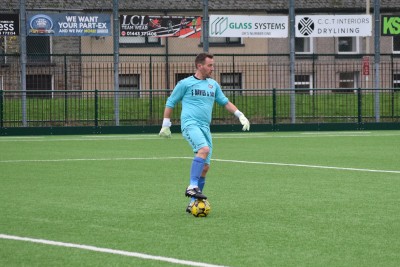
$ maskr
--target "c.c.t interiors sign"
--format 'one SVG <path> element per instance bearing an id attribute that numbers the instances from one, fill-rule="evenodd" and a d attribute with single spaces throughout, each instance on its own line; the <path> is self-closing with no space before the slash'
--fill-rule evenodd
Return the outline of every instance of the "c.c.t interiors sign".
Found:
<path id="1" fill-rule="evenodd" d="M 372 36 L 372 19 L 371 15 L 297 15 L 295 18 L 296 31 L 295 34 L 296 37 L 334 37 L 365 36 Z"/>

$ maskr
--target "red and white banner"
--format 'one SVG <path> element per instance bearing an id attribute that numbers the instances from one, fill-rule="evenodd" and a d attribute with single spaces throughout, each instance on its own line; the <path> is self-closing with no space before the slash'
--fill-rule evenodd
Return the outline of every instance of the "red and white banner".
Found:
<path id="1" fill-rule="evenodd" d="M 125 37 L 168 37 L 191 38 L 201 38 L 202 20 L 200 16 L 167 16 L 135 15 L 120 15 L 120 36 Z"/>

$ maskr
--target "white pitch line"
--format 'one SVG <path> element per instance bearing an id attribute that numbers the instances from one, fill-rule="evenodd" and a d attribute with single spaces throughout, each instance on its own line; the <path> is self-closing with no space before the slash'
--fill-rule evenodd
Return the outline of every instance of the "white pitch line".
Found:
<path id="1" fill-rule="evenodd" d="M 0 163 L 17 163 L 38 162 L 58 162 L 89 161 L 119 161 L 127 160 L 125 161 L 132 160 L 159 160 L 180 159 L 193 159 L 189 157 L 150 157 L 146 158 L 142 157 L 137 157 L 135 158 L 91 158 L 61 159 L 48 159 L 18 160 L 0 160 Z"/>
<path id="2" fill-rule="evenodd" d="M 211 159 L 214 161 L 226 162 L 239 163 L 248 164 L 269 165 L 282 166 L 303 167 L 309 168 L 330 169 L 341 170 L 356 171 L 367 172 L 388 173 L 393 173 L 400 174 L 400 171 L 392 170 L 385 170 L 365 169 L 359 168 L 339 167 L 330 166 L 316 165 L 296 164 L 285 163 L 267 162 L 242 161 L 238 160 Z"/>
<path id="3" fill-rule="evenodd" d="M 64 247 L 81 249 L 86 250 L 104 253 L 114 254 L 144 259 L 160 261 L 189 266 L 208 267 L 224 267 L 221 265 L 217 265 L 198 262 L 183 260 L 172 258 L 152 255 L 134 252 L 104 248 L 94 246 L 77 244 L 71 243 L 67 243 L 56 241 L 42 239 L 38 239 L 25 237 L 14 236 L 12 235 L 0 234 L 0 239 L 12 240 L 29 242 L 43 244 L 47 245 Z"/>
<path id="4" fill-rule="evenodd" d="M 383 137 L 400 136 L 400 130 L 392 133 L 383 133 L 363 132 L 358 132 L 309 132 L 290 135 L 275 135 L 275 133 L 213 133 L 213 139 L 242 139 L 271 138 L 318 138 L 341 137 Z M 77 137 L 64 137 L 46 138 L 43 136 L 38 137 L 34 136 L 19 137 L 17 136 L 6 136 L 0 137 L 0 143 L 5 142 L 54 142 L 77 141 L 123 141 L 164 140 L 157 135 L 147 134 L 138 134 L 136 135 L 123 135 L 119 136 L 115 135 L 110 136 L 104 135 L 92 135 Z M 178 132 L 173 134 L 173 138 L 169 140 L 178 140 L 182 139 L 182 135 Z"/>
<path id="5" fill-rule="evenodd" d="M 360 168 L 340 167 L 330 166 L 316 165 L 298 164 L 288 163 L 268 162 L 246 161 L 238 160 L 216 159 L 212 159 L 212 161 L 227 162 L 233 163 L 250 164 L 267 165 L 282 166 L 301 167 L 310 168 L 329 169 L 340 170 L 355 171 L 366 172 L 387 173 L 391 173 L 400 174 L 400 171 L 396 170 L 386 170 L 366 169 Z M 183 159 L 194 159 L 191 157 L 147 157 L 149 158 L 141 157 L 134 158 L 93 158 L 61 159 L 55 159 L 21 160 L 0 160 L 0 163 L 16 163 L 39 162 L 62 162 L 85 161 L 112 161 L 127 160 L 125 161 L 134 160 L 160 160 Z"/>

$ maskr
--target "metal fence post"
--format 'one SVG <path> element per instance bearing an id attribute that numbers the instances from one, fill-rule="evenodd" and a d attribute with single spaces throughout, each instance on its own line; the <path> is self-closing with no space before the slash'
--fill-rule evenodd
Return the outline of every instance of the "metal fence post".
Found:
<path id="1" fill-rule="evenodd" d="M 19 10 L 20 18 L 20 55 L 21 73 L 21 77 L 20 77 L 22 97 L 21 100 L 22 124 L 23 128 L 28 126 L 27 117 L 27 96 L 26 79 L 27 69 L 26 71 L 27 59 L 26 36 L 26 0 L 20 0 L 20 12 Z"/>
<path id="2" fill-rule="evenodd" d="M 232 102 L 235 103 L 236 103 L 236 91 L 235 76 L 235 55 L 232 55 L 232 63 L 233 79 L 233 97 Z"/>
<path id="3" fill-rule="evenodd" d="M 273 88 L 273 95 L 272 100 L 273 104 L 272 102 L 273 110 L 272 109 L 273 113 L 273 125 L 276 125 L 277 119 L 276 121 L 277 111 L 276 112 L 277 105 L 276 92 L 276 88 Z"/>
<path id="4" fill-rule="evenodd" d="M 0 128 L 3 128 L 3 90 L 0 90 Z"/>
<path id="5" fill-rule="evenodd" d="M 203 47 L 203 52 L 209 52 L 209 25 L 208 6 L 208 0 L 203 0 L 203 18 L 202 23 Z"/>
<path id="6" fill-rule="evenodd" d="M 95 108 L 94 112 L 95 120 L 95 127 L 98 127 L 98 117 L 99 113 L 98 106 L 99 108 L 98 99 L 98 91 L 96 88 L 95 93 L 95 105 L 94 109 Z"/>
<path id="7" fill-rule="evenodd" d="M 150 118 L 153 118 L 153 83 L 152 79 L 153 75 L 152 70 L 152 57 L 150 54 L 150 59 L 149 68 L 150 68 L 149 72 L 150 76 L 149 87 L 150 90 L 149 95 L 149 114 Z"/>
<path id="8" fill-rule="evenodd" d="M 119 54 L 119 18 L 118 16 L 119 0 L 113 0 L 113 54 L 114 76 L 114 107 L 115 125 L 118 126 L 120 125 L 120 109 L 119 102 L 120 98 L 119 89 Z"/>
<path id="9" fill-rule="evenodd" d="M 374 6 L 375 30 L 374 28 L 375 36 L 374 40 L 375 52 L 374 54 L 375 60 L 374 66 L 375 70 L 375 81 L 374 100 L 374 104 L 375 122 L 380 122 L 380 67 L 380 0 L 374 0 Z"/>
<path id="10" fill-rule="evenodd" d="M 67 65 L 67 57 L 65 53 L 64 56 L 64 91 L 64 118 L 65 124 L 68 120 L 68 97 L 67 92 L 68 82 Z"/>
<path id="11" fill-rule="evenodd" d="M 289 18 L 290 24 L 289 22 L 290 42 L 290 109 L 291 123 L 295 123 L 296 121 L 296 105 L 295 84 L 295 5 L 294 0 L 290 0 L 289 3 Z"/>
<path id="12" fill-rule="evenodd" d="M 357 90 L 357 94 L 358 106 L 357 104 L 358 110 L 358 124 L 361 124 L 362 122 L 362 97 L 361 88 L 358 88 Z"/>

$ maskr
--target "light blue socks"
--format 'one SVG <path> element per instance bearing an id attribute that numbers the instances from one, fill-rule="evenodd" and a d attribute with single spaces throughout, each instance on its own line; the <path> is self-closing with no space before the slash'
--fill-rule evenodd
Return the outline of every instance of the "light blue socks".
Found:
<path id="1" fill-rule="evenodd" d="M 205 163 L 205 159 L 199 157 L 195 157 L 193 160 L 191 168 L 190 177 L 190 187 L 199 187 L 199 188 L 202 192 L 205 184 L 205 177 L 201 177 L 201 174 L 203 170 Z M 192 197 L 191 201 L 193 201 L 196 199 Z"/>
<path id="2" fill-rule="evenodd" d="M 199 185 L 199 180 L 205 164 L 205 159 L 199 157 L 195 157 L 193 160 L 191 168 L 190 177 L 190 186 L 191 188 L 200 186 Z"/>

